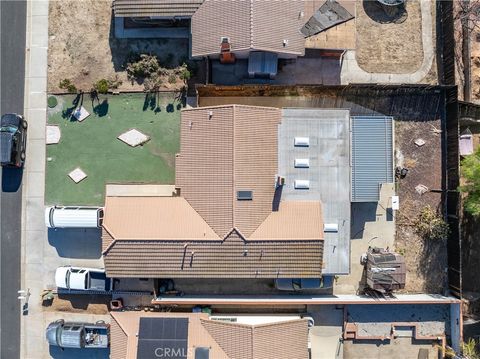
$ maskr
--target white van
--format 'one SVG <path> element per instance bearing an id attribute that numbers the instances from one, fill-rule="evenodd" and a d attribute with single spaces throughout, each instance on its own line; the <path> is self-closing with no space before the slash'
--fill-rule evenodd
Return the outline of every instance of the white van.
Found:
<path id="1" fill-rule="evenodd" d="M 45 223 L 48 228 L 100 228 L 103 220 L 103 207 L 59 206 L 50 206 L 45 209 Z"/>

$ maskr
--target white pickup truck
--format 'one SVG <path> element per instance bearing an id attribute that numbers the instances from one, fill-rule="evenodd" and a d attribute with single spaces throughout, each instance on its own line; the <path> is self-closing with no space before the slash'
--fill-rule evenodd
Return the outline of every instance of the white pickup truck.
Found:
<path id="1" fill-rule="evenodd" d="M 110 278 L 106 278 L 105 269 L 85 268 L 66 266 L 58 267 L 55 274 L 56 287 L 60 288 L 90 291 L 103 291 L 107 292 L 113 290 L 113 282 Z"/>

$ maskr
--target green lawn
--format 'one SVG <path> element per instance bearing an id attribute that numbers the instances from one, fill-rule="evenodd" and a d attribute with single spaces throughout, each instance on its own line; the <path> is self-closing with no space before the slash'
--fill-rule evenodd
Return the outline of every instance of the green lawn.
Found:
<path id="1" fill-rule="evenodd" d="M 59 144 L 47 146 L 46 185 L 46 204 L 69 205 L 102 205 L 104 201 L 105 183 L 149 183 L 174 184 L 174 166 L 175 154 L 179 151 L 180 113 L 180 103 L 174 100 L 174 94 L 162 94 L 156 101 L 145 101 L 145 94 L 100 95 L 100 105 L 96 100 L 93 109 L 89 94 L 84 94 L 83 106 L 92 114 L 82 122 L 73 121 L 69 117 L 75 96 L 58 96 L 59 104 L 63 109 L 57 108 L 55 113 L 49 113 L 48 123 L 59 125 L 61 130 L 61 139 Z M 134 127 L 152 138 L 144 146 L 131 147 L 116 138 L 120 134 Z M 68 173 L 78 166 L 89 176 L 77 185 L 68 177 Z"/>

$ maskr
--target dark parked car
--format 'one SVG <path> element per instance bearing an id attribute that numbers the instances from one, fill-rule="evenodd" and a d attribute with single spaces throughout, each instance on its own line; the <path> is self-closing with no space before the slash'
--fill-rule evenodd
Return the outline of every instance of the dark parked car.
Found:
<path id="1" fill-rule="evenodd" d="M 334 276 L 324 276 L 321 278 L 311 278 L 301 279 L 283 278 L 279 278 L 275 280 L 275 285 L 276 289 L 280 290 L 289 291 L 298 291 L 320 289 L 325 288 L 332 288 L 333 284 Z"/>
<path id="2" fill-rule="evenodd" d="M 14 167 L 22 167 L 25 159 L 26 143 L 26 135 L 27 123 L 21 115 L 13 114 L 6 114 L 1 116 L 0 127 L 0 158 L 1 166 Z"/>

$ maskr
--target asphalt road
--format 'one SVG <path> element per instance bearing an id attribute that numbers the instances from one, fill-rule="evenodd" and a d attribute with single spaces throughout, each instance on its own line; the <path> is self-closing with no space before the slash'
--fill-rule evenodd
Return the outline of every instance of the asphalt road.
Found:
<path id="1" fill-rule="evenodd" d="M 21 217 L 22 195 L 21 187 L 22 171 L 15 169 L 3 169 L 1 179 L 2 192 L 0 198 L 0 330 L 0 359 L 20 357 L 20 305 L 17 292 L 20 288 L 21 262 Z M 10 1 L 0 0 L 0 69 L 0 114 L 12 112 L 22 114 L 24 107 L 25 48 L 26 32 L 26 1 Z"/>

